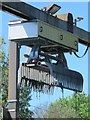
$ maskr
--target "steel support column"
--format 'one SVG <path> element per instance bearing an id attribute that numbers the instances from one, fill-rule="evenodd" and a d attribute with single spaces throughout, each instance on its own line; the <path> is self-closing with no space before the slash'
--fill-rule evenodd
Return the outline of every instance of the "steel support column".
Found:
<path id="1" fill-rule="evenodd" d="M 10 41 L 9 42 L 9 73 L 8 88 L 8 110 L 11 116 L 11 118 L 15 118 L 16 120 L 17 116 L 17 112 L 19 107 L 18 106 L 18 99 L 19 101 L 18 92 L 18 75 L 19 61 L 19 48 L 17 43 Z"/>

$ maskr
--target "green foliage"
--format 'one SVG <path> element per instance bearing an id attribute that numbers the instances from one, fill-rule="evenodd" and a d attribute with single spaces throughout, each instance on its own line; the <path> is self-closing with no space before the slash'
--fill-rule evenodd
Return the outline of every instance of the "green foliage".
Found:
<path id="1" fill-rule="evenodd" d="M 2 101 L 1 100 L 0 102 L 2 102 L 2 106 L 6 107 L 8 105 L 7 101 L 8 97 L 8 58 L 5 53 L 4 50 L 4 48 L 3 48 L 5 44 L 4 39 L 3 38 L 0 42 L 0 84 L 1 82 L 0 87 L 0 94 Z M 29 119 L 32 115 L 32 113 L 29 108 L 30 106 L 29 102 L 30 102 L 31 98 L 30 94 L 30 90 L 29 87 L 23 87 L 25 88 L 20 87 L 19 90 L 19 94 L 20 98 L 18 99 L 20 99 L 19 106 L 19 116 L 18 114 L 19 118 L 23 119 L 21 118 L 28 118 L 29 116 Z"/>
<path id="2" fill-rule="evenodd" d="M 18 118 L 19 118 L 23 119 L 22 118 L 26 119 L 27 118 L 31 118 L 33 114 L 33 112 L 31 112 L 29 108 L 30 108 L 30 103 L 29 103 L 31 99 L 30 93 L 31 91 L 30 92 L 30 87 L 26 86 L 22 87 L 20 87 L 19 98 L 19 113 Z M 23 93 L 23 94 L 22 95 L 22 93 Z"/>
<path id="3" fill-rule="evenodd" d="M 89 100 L 89 96 L 87 96 L 83 93 L 84 94 L 77 93 L 79 94 L 74 94 L 72 98 L 70 99 L 72 106 L 72 108 L 76 111 L 74 112 L 78 113 L 81 118 L 90 118 L 89 115 L 89 103 L 90 105 Z"/>
<path id="4" fill-rule="evenodd" d="M 8 73 L 8 60 L 5 54 L 3 46 L 5 45 L 4 39 L 0 39 L 0 120 L 2 117 L 2 104 L 4 106 L 6 104 L 7 100 L 7 90 L 6 85 L 7 87 Z"/>
<path id="5" fill-rule="evenodd" d="M 77 115 L 74 110 L 72 110 L 68 103 L 68 99 L 66 98 L 62 98 L 64 99 L 61 99 L 57 101 L 56 102 L 51 104 L 48 108 L 48 112 L 44 115 L 44 118 L 74 118 L 78 117 L 78 113 Z"/>
<path id="6" fill-rule="evenodd" d="M 83 94 L 77 93 L 79 94 L 74 94 L 71 99 L 70 97 L 68 98 L 66 98 L 60 99 L 54 103 L 50 104 L 50 106 L 48 108 L 48 113 L 47 111 L 44 115 L 44 118 L 83 118 L 88 119 L 90 118 L 89 113 L 90 113 L 89 110 L 89 104 L 90 104 L 88 100 L 89 100 L 89 97 L 84 94 Z"/>
<path id="7" fill-rule="evenodd" d="M 3 47 L 5 44 L 4 40 L 3 38 L 0 44 L 0 74 L 1 72 L 0 76 L 1 74 L 0 79 L 0 84 L 1 82 L 0 86 L 0 90 L 2 95 L 2 103 L 4 107 L 7 103 L 7 99 L 8 91 L 7 93 L 8 89 L 7 91 L 8 87 L 7 89 L 8 81 L 8 59 L 4 51 Z"/>

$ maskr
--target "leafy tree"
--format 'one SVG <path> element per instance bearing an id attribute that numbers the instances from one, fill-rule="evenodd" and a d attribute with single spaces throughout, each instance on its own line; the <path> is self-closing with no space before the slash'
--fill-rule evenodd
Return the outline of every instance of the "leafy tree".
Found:
<path id="1" fill-rule="evenodd" d="M 7 105 L 7 99 L 8 91 L 7 93 L 8 89 L 8 86 L 7 88 L 8 82 L 8 59 L 4 51 L 3 46 L 4 45 L 5 45 L 4 39 L 2 39 L 0 45 L 0 69 L 1 73 L 0 80 L 1 85 L 0 83 L 0 89 L 2 96 L 2 98 L 3 106 Z"/>
<path id="2" fill-rule="evenodd" d="M 48 111 L 44 116 L 44 118 L 78 118 L 79 117 L 78 114 L 76 114 L 74 110 L 72 110 L 68 104 L 68 100 L 65 98 L 61 99 L 60 100 L 55 102 L 55 103 L 50 104 L 50 106 L 49 106 L 47 111 Z"/>
<path id="3" fill-rule="evenodd" d="M 78 113 L 81 118 L 90 118 L 89 113 L 90 113 L 89 108 L 89 103 L 90 105 L 89 100 L 89 96 L 88 96 L 83 93 L 84 94 L 77 93 L 79 94 L 74 94 L 72 98 L 70 100 L 72 107 L 73 110 L 77 113 Z"/>
<path id="4" fill-rule="evenodd" d="M 8 58 L 5 53 L 4 50 L 3 46 L 5 45 L 4 39 L 3 38 L 0 42 L 0 84 L 1 82 L 0 87 L 0 96 L 2 96 L 2 106 L 7 107 L 8 103 L 7 104 L 8 94 Z M 29 88 L 29 87 L 24 86 L 23 88 L 22 85 L 19 89 L 19 100 L 20 98 L 19 105 L 19 116 L 18 114 L 19 118 L 25 118 L 29 117 L 30 118 L 32 117 L 32 113 L 29 108 L 30 106 L 29 101 L 30 103 L 31 97 L 30 92 L 31 92 Z"/>
<path id="5" fill-rule="evenodd" d="M 29 86 L 23 86 L 25 87 L 20 87 L 19 98 L 19 113 L 18 118 L 22 118 L 20 119 L 25 118 L 23 119 L 31 118 L 33 114 L 33 112 L 31 112 L 29 108 L 30 108 L 30 103 L 29 103 L 31 99 L 30 91 L 31 93 L 30 88 Z"/>
<path id="6" fill-rule="evenodd" d="M 34 118 L 43 118 L 43 116 L 47 110 L 47 106 L 48 108 L 47 103 L 44 105 L 39 105 L 37 108 L 35 105 L 34 114 Z"/>
<path id="7" fill-rule="evenodd" d="M 3 49 L 3 45 L 5 44 L 4 39 L 0 39 L 0 107 L 1 105 L 0 113 L 3 113 L 2 112 L 2 104 L 4 104 L 6 103 L 7 97 L 7 89 L 8 88 L 4 87 L 7 86 L 7 76 L 8 78 L 7 71 L 7 63 L 8 65 L 7 59 L 5 55 L 5 53 Z M 0 114 L 1 116 L 0 117 L 3 115 Z M 3 85 L 5 84 L 5 86 Z M 2 102 L 3 99 L 3 103 Z M 3 88 L 4 89 L 2 89 L 2 88 Z M 3 90 L 3 93 L 2 91 Z"/>
<path id="8" fill-rule="evenodd" d="M 89 97 L 84 94 L 83 92 L 83 94 L 77 93 L 79 94 L 74 94 L 71 99 L 70 97 L 68 98 L 64 98 L 60 99 L 54 103 L 50 104 L 50 106 L 48 108 L 48 113 L 47 111 L 44 115 L 44 118 L 83 118 L 88 119 L 90 118 L 89 113 L 90 113 L 89 109 L 88 105 L 89 107 Z"/>

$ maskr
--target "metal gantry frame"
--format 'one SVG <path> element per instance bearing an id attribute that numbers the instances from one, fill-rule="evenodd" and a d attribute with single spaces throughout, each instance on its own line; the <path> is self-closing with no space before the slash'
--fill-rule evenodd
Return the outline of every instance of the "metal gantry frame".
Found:
<path id="1" fill-rule="evenodd" d="M 18 73 L 20 58 L 20 49 L 18 44 L 14 42 L 10 41 L 9 42 L 9 74 L 8 89 L 8 109 L 9 107 L 8 111 L 10 112 L 11 118 L 16 118 L 18 112 L 17 112 L 19 109 L 19 103 L 18 105 L 19 100 L 19 96 L 18 91 L 19 93 L 18 89 L 19 91 L 18 86 Z"/>
<path id="2" fill-rule="evenodd" d="M 8 12 L 19 17 L 29 20 L 34 19 L 38 19 L 45 22 L 57 27 L 66 31 L 69 31 L 70 32 L 67 26 L 68 26 L 68 23 L 57 18 L 44 12 L 44 11 L 38 9 L 19 0 L 18 0 L 15 2 L 13 2 L 10 0 L 3 2 L 5 1 L 0 0 L 0 9 L 1 9 L 6 12 Z M 20 58 L 20 45 L 19 47 L 18 43 L 12 42 L 14 41 L 9 40 L 9 72 L 8 89 L 8 109 L 10 113 L 11 117 L 17 119 L 17 112 L 19 108 L 18 104 L 19 100 L 18 93 L 18 73 Z M 76 27 L 74 27 L 73 30 L 73 34 L 78 36 L 79 40 L 79 42 L 87 46 L 87 45 L 90 46 L 90 33 L 80 28 Z"/>
<path id="3" fill-rule="evenodd" d="M 47 14 L 47 13 L 32 6 L 26 3 L 19 0 L 16 0 L 16 2 L 14 1 L 13 3 L 12 0 L 8 0 L 7 2 L 3 0 L 0 0 L 0 9 L 2 9 L 2 10 L 12 14 L 19 17 L 27 20 L 38 19 L 44 22 L 48 23 L 61 29 L 67 31 L 69 31 L 68 25 L 69 26 L 67 22 L 59 19 L 49 14 Z M 84 30 L 78 27 L 74 26 L 73 29 L 73 34 L 77 36 L 78 36 L 79 40 L 79 42 L 85 45 L 89 44 L 90 46 L 90 32 Z"/>

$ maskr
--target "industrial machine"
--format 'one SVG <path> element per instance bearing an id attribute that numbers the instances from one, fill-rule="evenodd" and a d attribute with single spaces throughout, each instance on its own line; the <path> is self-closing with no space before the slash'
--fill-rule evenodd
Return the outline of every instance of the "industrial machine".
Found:
<path id="1" fill-rule="evenodd" d="M 19 45 L 24 45 L 28 46 L 32 48 L 29 55 L 25 55 L 28 59 L 26 63 L 25 63 L 23 70 L 25 67 L 29 67 L 30 68 L 29 72 L 31 72 L 31 74 L 27 77 L 26 73 L 27 74 L 28 70 L 22 73 L 21 78 L 21 79 L 25 79 L 25 81 L 30 81 L 32 85 L 33 81 L 34 81 L 34 86 L 39 89 L 43 82 L 43 87 L 44 85 L 51 86 L 55 86 L 68 89 L 75 91 L 81 92 L 83 89 L 83 78 L 81 74 L 75 71 L 69 70 L 66 59 L 64 55 L 65 52 L 74 52 L 78 51 L 78 37 L 67 31 L 67 32 L 57 27 L 55 27 L 46 23 L 36 19 L 29 21 L 11 21 L 9 24 L 9 40 L 19 43 Z M 32 69 L 36 70 L 32 72 L 31 68 Z M 44 77 L 42 79 L 42 73 Z M 44 71 L 43 72 L 43 73 L 40 72 Z M 44 64 L 41 63 L 43 62 Z M 40 73 L 40 77 L 39 75 Z"/>
<path id="2" fill-rule="evenodd" d="M 84 30 L 78 27 L 77 26 L 77 22 L 84 19 L 81 17 L 76 18 L 78 19 L 73 20 L 73 16 L 71 13 L 63 14 L 55 14 L 61 7 L 55 4 L 53 4 L 47 7 L 42 8 L 41 10 L 34 7 L 26 3 L 19 0 L 14 1 L 10 0 L 4 1 L 5 0 L 0 0 L 0 9 L 4 11 L 19 17 L 23 19 L 23 20 L 9 22 L 9 37 L 8 35 L 9 43 L 9 70 L 8 91 L 8 110 L 10 114 L 11 118 L 17 118 L 18 108 L 18 100 L 19 102 L 18 93 L 18 73 L 19 67 L 21 71 L 19 78 L 21 79 L 21 81 L 20 85 L 22 84 L 26 85 L 28 84 L 32 90 L 32 88 L 39 91 L 40 92 L 49 92 L 53 90 L 54 86 L 59 87 L 63 90 L 63 88 L 71 90 L 78 92 L 82 92 L 83 88 L 83 77 L 79 72 L 71 70 L 68 68 L 67 61 L 65 57 L 64 53 L 71 53 L 73 52 L 78 58 L 79 56 L 75 53 L 78 52 L 78 43 L 80 43 L 86 46 L 87 46 L 87 48 L 83 56 L 87 53 L 87 51 L 90 46 L 90 32 Z M 20 48 L 23 45 L 30 47 L 31 49 L 28 54 L 24 54 L 24 55 L 27 59 L 27 61 L 23 63 L 20 68 Z"/>

